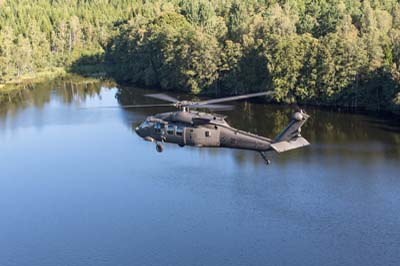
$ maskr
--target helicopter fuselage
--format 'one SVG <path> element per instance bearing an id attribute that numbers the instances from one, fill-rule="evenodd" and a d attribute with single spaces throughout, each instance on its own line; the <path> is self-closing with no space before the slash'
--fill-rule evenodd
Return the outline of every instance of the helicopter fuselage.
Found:
<path id="1" fill-rule="evenodd" d="M 163 151 L 163 143 L 175 143 L 182 147 L 186 145 L 198 147 L 220 147 L 258 151 L 268 165 L 270 161 L 266 158 L 266 152 L 274 150 L 279 153 L 284 152 L 306 146 L 311 144 L 300 135 L 301 127 L 307 120 L 310 117 L 300 109 L 295 113 L 287 127 L 273 140 L 262 136 L 257 135 L 231 127 L 225 120 L 224 116 L 218 114 L 206 113 L 192 110 L 195 109 L 224 110 L 229 110 L 234 107 L 230 105 L 222 105 L 219 103 L 269 95 L 276 93 L 272 91 L 266 92 L 255 93 L 201 101 L 181 101 L 173 97 L 162 93 L 145 95 L 146 96 L 169 102 L 165 104 L 126 105 L 123 107 L 130 108 L 173 107 L 181 109 L 181 111 L 162 113 L 147 117 L 135 130 L 139 136 L 148 141 L 156 142 L 156 149 L 159 153 Z"/>
<path id="2" fill-rule="evenodd" d="M 179 111 L 173 112 L 163 113 L 148 117 L 141 125 L 136 128 L 137 134 L 146 140 L 154 142 L 161 142 L 177 144 L 181 146 L 210 147 L 221 147 L 259 151 L 263 152 L 271 149 L 272 140 L 268 138 L 260 136 L 231 127 L 225 120 L 223 116 L 216 114 L 212 114 L 193 111 Z"/>

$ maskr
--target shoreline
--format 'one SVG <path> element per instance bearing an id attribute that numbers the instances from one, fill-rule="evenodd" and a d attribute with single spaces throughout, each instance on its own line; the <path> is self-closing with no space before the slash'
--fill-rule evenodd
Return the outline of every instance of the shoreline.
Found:
<path id="1" fill-rule="evenodd" d="M 94 65 L 85 65 L 75 66 L 74 68 L 68 67 L 57 67 L 49 69 L 45 69 L 35 73 L 25 74 L 18 78 L 12 79 L 4 83 L 0 84 L 0 93 L 7 93 L 18 89 L 18 85 L 27 84 L 33 84 L 42 82 L 48 79 L 53 79 L 65 77 L 71 75 L 77 75 L 85 78 L 102 80 L 107 79 L 111 79 L 118 84 L 130 88 L 130 87 L 139 86 L 139 87 L 157 90 L 166 93 L 170 92 L 177 93 L 186 93 L 178 90 L 170 90 L 166 91 L 158 87 L 150 87 L 138 84 L 115 81 L 112 77 L 107 74 L 106 67 L 104 64 L 96 64 Z M 361 106 L 353 107 L 342 105 L 333 105 L 321 103 L 300 103 L 298 104 L 305 108 L 309 107 L 341 113 L 375 114 L 379 116 L 391 116 L 396 118 L 400 118 L 400 110 L 380 109 L 372 109 Z M 261 100 L 260 102 L 264 104 L 270 104 L 282 106 L 286 105 L 290 106 L 291 104 L 280 103 L 272 101 Z M 189 95 L 196 96 L 215 97 L 215 93 L 205 93 L 197 95 L 185 92 Z M 216 97 L 226 97 L 230 95 L 221 94 Z"/>
<path id="2" fill-rule="evenodd" d="M 367 115 L 374 114 L 381 117 L 385 116 L 389 116 L 395 118 L 400 118 L 400 105 L 398 110 L 384 109 L 374 109 L 368 108 L 364 106 L 353 107 L 345 105 L 332 104 L 324 103 L 314 103 L 310 102 L 304 103 L 287 103 L 272 101 L 268 101 L 265 99 L 252 99 L 251 102 L 257 102 L 263 104 L 267 104 L 279 106 L 286 106 L 290 107 L 292 104 L 299 105 L 305 109 L 310 108 L 308 107 L 323 110 L 339 113 L 365 114 Z M 122 86 L 130 89 L 134 89 L 136 87 L 157 91 L 159 93 L 164 93 L 168 94 L 169 92 L 173 93 L 184 94 L 195 97 L 195 96 L 200 97 L 220 98 L 224 97 L 235 96 L 233 95 L 227 95 L 221 94 L 217 95 L 214 93 L 206 93 L 194 94 L 189 92 L 185 92 L 177 90 L 164 90 L 159 87 L 151 87 L 140 84 L 114 81 L 118 84 Z M 89 75 L 86 77 L 94 77 Z M 113 79 L 112 77 L 109 78 Z"/>
<path id="3" fill-rule="evenodd" d="M 0 83 L 0 93 L 4 93 L 11 92 L 17 89 L 22 85 L 29 85 L 44 82 L 48 80 L 51 80 L 60 78 L 78 76 L 89 80 L 92 79 L 92 81 L 97 80 L 102 80 L 110 78 L 103 71 L 102 73 L 98 72 L 82 73 L 76 72 L 67 67 L 54 67 L 56 68 L 46 69 L 33 73 L 26 74 L 19 77 L 20 78 L 15 78 L 8 80 L 4 83 Z"/>
<path id="4" fill-rule="evenodd" d="M 0 84 L 0 92 L 6 92 L 14 90 L 13 86 L 22 85 L 20 84 L 27 83 L 37 83 L 42 82 L 46 79 L 51 79 L 60 77 L 65 76 L 69 74 L 65 68 L 61 67 L 54 67 L 56 68 L 44 69 L 42 70 L 37 72 L 25 74 L 20 76 L 21 77 L 11 79 L 6 81 L 5 82 Z"/>

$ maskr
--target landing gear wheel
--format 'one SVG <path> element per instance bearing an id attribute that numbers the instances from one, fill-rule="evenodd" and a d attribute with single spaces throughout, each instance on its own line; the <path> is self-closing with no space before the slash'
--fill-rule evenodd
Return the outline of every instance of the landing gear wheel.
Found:
<path id="1" fill-rule="evenodd" d="M 260 152 L 260 154 L 265 162 L 267 166 L 268 165 L 272 162 L 267 158 L 266 153 L 267 152 Z"/>
<path id="2" fill-rule="evenodd" d="M 163 145 L 159 143 L 158 144 L 157 142 L 156 147 L 157 152 L 161 153 L 163 150 Z"/>
<path id="3" fill-rule="evenodd" d="M 186 145 L 182 144 L 178 144 L 179 147 L 184 147 Z"/>

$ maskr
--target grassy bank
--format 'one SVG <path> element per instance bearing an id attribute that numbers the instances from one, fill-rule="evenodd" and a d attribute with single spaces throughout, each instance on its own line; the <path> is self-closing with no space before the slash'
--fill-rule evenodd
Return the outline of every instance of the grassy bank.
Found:
<path id="1" fill-rule="evenodd" d="M 51 79 L 58 77 L 67 75 L 67 71 L 64 68 L 60 67 L 53 67 L 55 68 L 50 68 L 46 69 L 33 73 L 29 73 L 10 79 L 4 81 L 4 83 L 0 84 L 0 91 L 3 92 L 14 90 L 16 87 L 15 85 L 26 83 L 35 83 L 42 82 L 46 80 Z"/>
<path id="2" fill-rule="evenodd" d="M 98 77 L 105 77 L 105 73 L 104 75 L 98 71 L 102 67 L 90 66 L 82 66 L 82 72 L 74 71 L 70 71 L 70 68 L 65 68 L 61 67 L 45 69 L 38 72 L 21 75 L 20 77 L 7 80 L 4 83 L 0 84 L 0 93 L 6 93 L 21 89 L 29 85 L 39 83 L 50 81 L 59 78 L 67 77 L 75 83 L 93 83 L 98 82 Z M 84 80 L 81 78 L 84 77 Z"/>

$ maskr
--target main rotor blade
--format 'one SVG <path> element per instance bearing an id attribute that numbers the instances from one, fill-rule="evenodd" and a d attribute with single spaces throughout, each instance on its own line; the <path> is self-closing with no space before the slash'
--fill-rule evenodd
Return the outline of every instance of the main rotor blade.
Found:
<path id="1" fill-rule="evenodd" d="M 121 105 L 122 108 L 143 108 L 160 107 L 175 107 L 175 104 L 171 104 L 173 103 L 169 104 L 151 104 L 135 105 Z"/>
<path id="2" fill-rule="evenodd" d="M 271 95 L 275 94 L 275 91 L 267 91 L 269 92 L 264 92 L 248 94 L 244 95 L 234 96 L 222 98 L 207 100 L 196 103 L 196 105 L 200 105 L 217 103 L 229 101 L 231 101 L 245 99 L 253 97 L 265 96 L 266 95 Z"/>
<path id="3" fill-rule="evenodd" d="M 172 104 L 153 104 L 135 105 L 128 105 L 110 106 L 104 106 L 86 107 L 81 108 L 83 109 L 87 109 L 100 108 L 104 109 L 113 108 L 143 108 L 160 107 L 175 107 L 175 105 L 171 103 Z"/>
<path id="4" fill-rule="evenodd" d="M 175 103 L 179 100 L 171 96 L 167 95 L 163 93 L 159 93 L 157 94 L 147 94 L 144 96 L 149 97 L 161 100 Z"/>
<path id="5" fill-rule="evenodd" d="M 234 106 L 232 105 L 228 105 L 210 104 L 202 104 L 204 105 L 192 104 L 194 105 L 189 105 L 189 108 L 194 109 L 198 108 L 202 108 L 211 110 L 224 111 L 233 110 L 234 108 Z"/>

